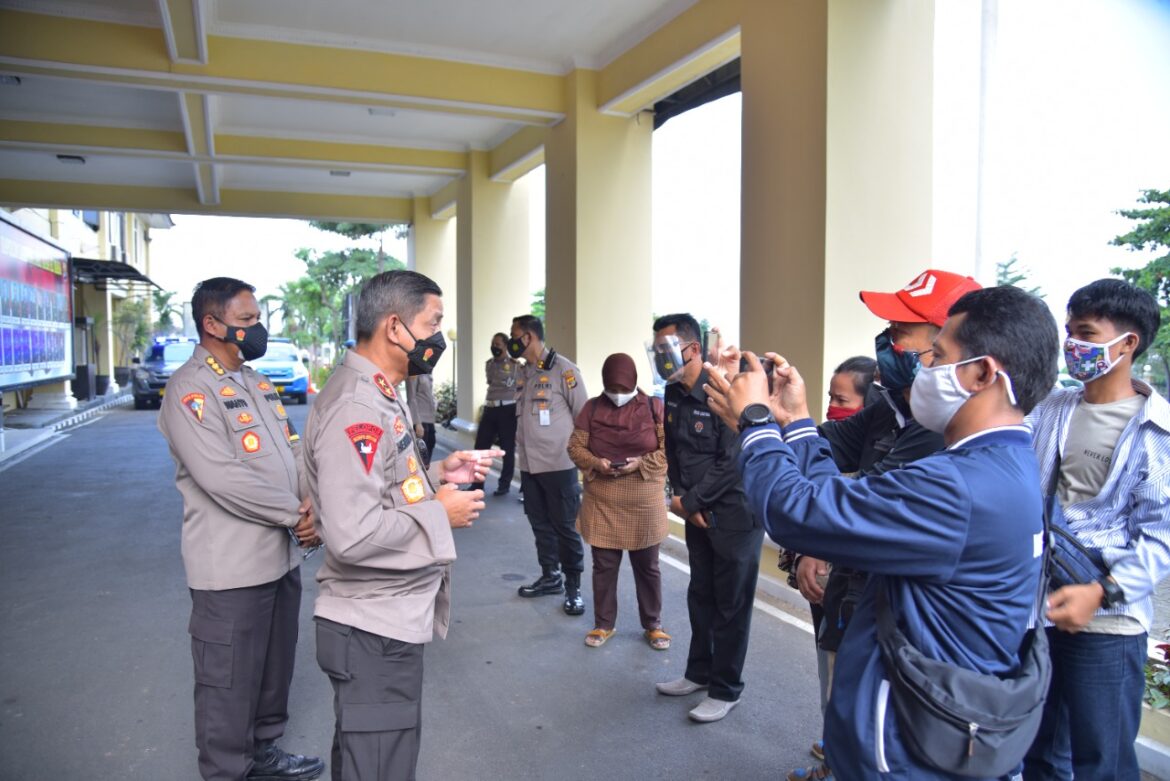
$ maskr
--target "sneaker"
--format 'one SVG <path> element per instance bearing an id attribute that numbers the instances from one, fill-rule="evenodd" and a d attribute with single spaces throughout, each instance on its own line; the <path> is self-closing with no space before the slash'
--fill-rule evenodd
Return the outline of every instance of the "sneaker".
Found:
<path id="1" fill-rule="evenodd" d="M 656 683 L 656 689 L 661 694 L 669 696 L 682 696 L 691 694 L 709 687 L 705 684 L 698 684 L 684 677 L 681 677 L 677 679 L 669 682 Z"/>
<path id="2" fill-rule="evenodd" d="M 693 721 L 704 723 L 714 722 L 723 719 L 739 702 L 714 699 L 708 696 L 687 714 Z"/>

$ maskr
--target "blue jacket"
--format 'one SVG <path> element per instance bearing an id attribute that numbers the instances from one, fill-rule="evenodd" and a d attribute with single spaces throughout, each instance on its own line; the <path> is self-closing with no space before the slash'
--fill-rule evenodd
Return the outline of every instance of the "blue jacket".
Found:
<path id="1" fill-rule="evenodd" d="M 901 742 L 876 637 L 874 596 L 879 588 L 887 589 L 892 610 L 905 636 L 926 655 L 984 673 L 1010 674 L 1019 667 L 1018 651 L 1033 614 L 1041 567 L 1042 503 L 1037 460 L 1023 425 L 989 430 L 886 474 L 854 480 L 841 477 L 831 457 L 830 447 L 808 420 L 794 423 L 781 432 L 776 425 L 749 428 L 740 438 L 739 466 L 750 505 L 777 544 L 873 574 L 839 650 L 824 734 L 828 763 L 838 779 L 914 779 L 950 777 L 916 763 Z"/>

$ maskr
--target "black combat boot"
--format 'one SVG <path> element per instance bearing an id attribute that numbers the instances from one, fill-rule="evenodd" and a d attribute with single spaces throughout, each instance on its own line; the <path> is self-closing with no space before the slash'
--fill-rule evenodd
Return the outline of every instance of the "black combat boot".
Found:
<path id="1" fill-rule="evenodd" d="M 532 583 L 519 587 L 518 592 L 521 597 L 529 598 L 563 593 L 563 581 L 561 572 L 559 568 L 550 569 L 545 568 L 541 577 Z"/>
<path id="2" fill-rule="evenodd" d="M 583 614 L 585 610 L 585 605 L 580 592 L 580 573 L 566 573 L 565 578 L 565 599 L 563 605 L 564 612 L 568 615 L 575 616 Z"/>
<path id="3" fill-rule="evenodd" d="M 325 768 L 325 763 L 319 758 L 288 754 L 276 746 L 274 741 L 257 741 L 254 752 L 254 763 L 247 776 L 247 781 L 310 781 L 319 777 Z"/>

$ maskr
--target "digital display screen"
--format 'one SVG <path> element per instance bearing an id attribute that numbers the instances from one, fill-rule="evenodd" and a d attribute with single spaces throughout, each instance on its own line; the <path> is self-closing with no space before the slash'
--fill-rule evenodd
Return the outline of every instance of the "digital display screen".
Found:
<path id="1" fill-rule="evenodd" d="M 74 374 L 72 292 L 68 254 L 0 218 L 0 388 L 5 390 L 72 378 Z"/>

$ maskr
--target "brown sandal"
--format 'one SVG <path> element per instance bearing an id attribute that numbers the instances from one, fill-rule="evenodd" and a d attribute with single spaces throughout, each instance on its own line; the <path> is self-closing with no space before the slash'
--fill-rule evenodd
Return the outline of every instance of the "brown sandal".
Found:
<path id="1" fill-rule="evenodd" d="M 669 649 L 671 644 L 672 637 L 660 628 L 646 630 L 644 635 L 650 646 L 653 650 L 663 651 Z"/>
<path id="2" fill-rule="evenodd" d="M 596 648 L 602 646 L 611 637 L 615 634 L 615 629 L 607 629 L 596 628 L 587 633 L 584 641 L 587 646 Z"/>

